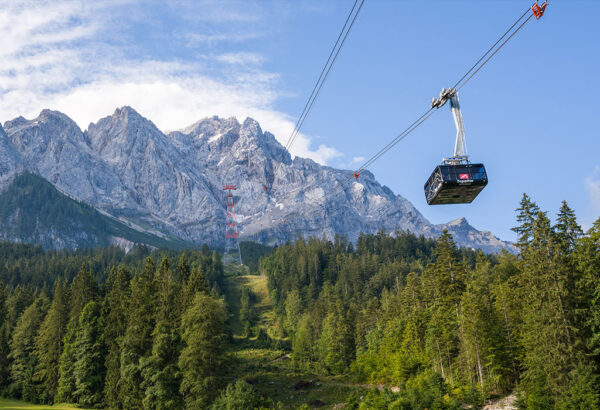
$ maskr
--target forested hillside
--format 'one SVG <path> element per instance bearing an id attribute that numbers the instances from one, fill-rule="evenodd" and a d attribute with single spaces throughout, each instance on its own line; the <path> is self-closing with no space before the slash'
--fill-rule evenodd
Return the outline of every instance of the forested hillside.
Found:
<path id="1" fill-rule="evenodd" d="M 599 409 L 600 317 L 600 219 L 585 235 L 565 202 L 559 210 L 555 224 L 525 195 L 517 212 L 518 254 L 487 255 L 472 250 L 458 249 L 448 232 L 435 241 L 405 233 L 361 235 L 355 246 L 342 236 L 332 241 L 299 239 L 294 243 L 269 249 L 244 244 L 247 259 L 258 266 L 261 276 L 247 275 L 248 268 L 222 265 L 221 256 L 205 248 L 198 251 L 153 251 L 139 247 L 127 255 L 117 248 L 72 252 L 52 252 L 26 245 L 0 244 L 0 391 L 4 396 L 33 402 L 74 403 L 87 407 L 140 409 L 257 408 L 300 408 L 336 405 L 351 409 L 429 409 L 481 407 L 487 400 L 516 393 L 520 408 Z"/>
<path id="2" fill-rule="evenodd" d="M 0 390 L 2 395 L 34 402 L 74 402 L 86 407 L 135 408 L 201 408 L 210 403 L 215 396 L 225 369 L 225 351 L 229 337 L 226 308 L 219 296 L 223 277 L 223 269 L 219 255 L 210 251 L 155 252 L 149 256 L 147 250 L 140 248 L 128 255 L 116 249 L 75 253 L 63 252 L 45 253 L 41 249 L 23 245 L 4 244 L 1 249 L 6 262 L 3 270 L 20 263 L 22 269 L 29 272 L 10 281 L 11 286 L 0 282 Z M 48 277 L 44 266 L 51 266 L 52 277 Z M 24 278 L 35 283 L 46 283 L 37 287 L 26 282 Z M 77 262 L 79 267 L 75 277 L 71 276 Z M 89 266 L 99 270 L 93 273 Z"/>
<path id="3" fill-rule="evenodd" d="M 50 183 L 39 176 L 25 172 L 14 178 L 7 188 L 0 193 L 0 239 L 40 245 L 47 249 L 68 249 L 104 247 L 114 244 L 127 244 L 131 248 L 135 244 L 144 244 L 158 248 L 164 247 L 182 249 L 191 245 L 189 243 L 172 237 L 158 236 L 132 228 L 114 218 L 104 215 L 88 204 L 73 199 L 60 192 Z"/>
<path id="4" fill-rule="evenodd" d="M 464 404 L 482 405 L 486 399 L 518 391 L 520 407 L 530 409 L 563 408 L 593 409 L 599 406 L 598 370 L 600 346 L 600 219 L 584 237 L 571 209 L 563 202 L 555 224 L 525 195 L 517 215 L 520 256 L 504 253 L 496 257 L 457 250 L 452 237 L 445 232 L 435 243 L 407 235 L 391 238 L 382 232 L 375 236 L 361 236 L 355 248 L 341 238 L 333 243 L 317 240 L 301 241 L 277 248 L 271 256 L 262 259 L 261 268 L 268 278 L 270 292 L 280 324 L 280 333 L 291 337 L 294 362 L 297 366 L 328 374 L 354 375 L 360 381 L 392 387 L 397 393 L 373 391 L 361 403 L 361 408 L 457 408 Z"/>

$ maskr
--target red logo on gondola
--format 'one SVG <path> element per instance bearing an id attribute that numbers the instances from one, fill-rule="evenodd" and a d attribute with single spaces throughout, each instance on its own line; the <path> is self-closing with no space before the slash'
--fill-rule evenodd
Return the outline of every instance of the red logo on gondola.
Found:
<path id="1" fill-rule="evenodd" d="M 465 173 L 461 174 L 459 174 L 459 179 L 463 180 L 468 179 L 469 179 L 469 174 Z"/>

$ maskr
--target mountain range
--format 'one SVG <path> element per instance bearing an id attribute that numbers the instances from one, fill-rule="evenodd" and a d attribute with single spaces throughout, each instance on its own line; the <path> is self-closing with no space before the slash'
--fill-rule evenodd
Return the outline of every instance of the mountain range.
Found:
<path id="1" fill-rule="evenodd" d="M 181 130 L 166 134 L 130 107 L 124 107 L 92 124 L 84 132 L 66 114 L 44 109 L 36 119 L 15 118 L 0 125 L 0 192 L 7 190 L 16 176 L 26 171 L 45 179 L 62 194 L 92 207 L 101 214 L 140 232 L 155 237 L 168 237 L 195 244 L 225 246 L 226 194 L 222 187 L 227 184 L 237 185 L 234 195 L 240 239 L 272 244 L 312 236 L 333 238 L 334 234 L 344 234 L 353 242 L 361 232 L 372 233 L 383 228 L 390 233 L 403 230 L 433 238 L 447 228 L 459 245 L 491 252 L 514 249 L 511 244 L 500 240 L 489 232 L 476 230 L 463 218 L 444 224 L 432 224 L 406 199 L 378 183 L 370 172 L 363 172 L 358 180 L 354 180 L 352 172 L 321 165 L 309 159 L 291 156 L 270 132 L 262 130 L 258 122 L 248 117 L 242 124 L 236 118 L 205 118 Z M 57 247 L 84 246 L 74 239 L 56 243 Z M 272 185 L 267 192 L 264 185 Z"/>

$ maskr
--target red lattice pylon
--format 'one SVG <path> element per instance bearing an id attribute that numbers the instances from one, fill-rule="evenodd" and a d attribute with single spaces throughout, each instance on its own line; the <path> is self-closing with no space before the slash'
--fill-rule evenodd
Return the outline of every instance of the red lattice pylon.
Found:
<path id="1" fill-rule="evenodd" d="M 238 233 L 237 224 L 234 207 L 234 200 L 232 192 L 237 189 L 236 185 L 225 185 L 223 190 L 227 191 L 227 200 L 226 223 L 225 235 L 226 239 L 225 253 L 228 253 L 229 250 L 233 248 L 237 248 L 239 259 L 239 263 L 242 264 L 241 252 L 238 241 Z M 232 239 L 234 243 L 232 247 L 231 245 Z"/>
<path id="2" fill-rule="evenodd" d="M 227 191 L 227 203 L 226 222 L 226 226 L 225 235 L 226 239 L 232 238 L 233 239 L 237 239 L 238 237 L 237 222 L 235 217 L 234 202 L 232 191 L 237 189 L 236 185 L 225 185 L 223 189 Z"/>

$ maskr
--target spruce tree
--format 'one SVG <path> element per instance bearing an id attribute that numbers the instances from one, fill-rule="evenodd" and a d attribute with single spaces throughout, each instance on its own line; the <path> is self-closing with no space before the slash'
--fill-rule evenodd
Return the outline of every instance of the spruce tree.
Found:
<path id="1" fill-rule="evenodd" d="M 547 400 L 554 401 L 564 393 L 563 389 L 568 383 L 567 377 L 575 365 L 577 344 L 576 339 L 576 329 L 572 326 L 573 307 L 568 304 L 570 298 L 566 271 L 557 255 L 559 251 L 555 235 L 551 228 L 549 220 L 544 213 L 539 211 L 534 222 L 532 239 L 521 256 L 521 278 L 523 305 L 523 314 L 522 341 L 524 349 L 523 363 L 525 368 L 523 377 L 527 392 L 531 400 Z"/>
<path id="2" fill-rule="evenodd" d="M 63 349 L 63 340 L 65 336 L 69 317 L 69 287 L 59 278 L 55 284 L 51 306 L 41 326 L 35 342 L 35 348 L 36 354 L 39 359 L 35 373 L 35 379 L 41 383 L 43 387 L 43 391 L 40 397 L 41 401 L 46 402 L 52 402 L 57 392 L 59 376 L 59 362 Z"/>
<path id="3" fill-rule="evenodd" d="M 79 319 L 84 307 L 97 296 L 97 285 L 90 269 L 84 263 L 70 285 L 70 304 L 69 321 L 64 340 L 64 348 L 59 360 L 59 372 L 60 374 L 55 402 L 72 402 L 74 398 L 73 394 L 76 388 L 76 382 L 74 373 L 76 333 L 78 329 Z"/>
<path id="4" fill-rule="evenodd" d="M 581 274 L 580 278 L 577 284 L 578 291 L 582 298 L 582 302 L 579 307 L 585 314 L 582 326 L 585 338 L 586 348 L 594 360 L 596 367 L 600 368 L 600 255 L 600 219 L 597 219 L 588 232 L 586 236 L 581 239 L 574 256 L 576 268 Z"/>
<path id="5" fill-rule="evenodd" d="M 106 318 L 104 320 L 105 326 L 104 336 L 107 352 L 105 365 L 106 369 L 105 391 L 104 393 L 106 402 L 109 408 L 120 408 L 119 390 L 121 359 L 121 347 L 124 335 L 127 328 L 127 322 L 129 314 L 128 308 L 131 297 L 130 284 L 131 276 L 129 272 L 126 268 L 121 266 L 117 269 L 111 270 L 108 280 L 108 285 L 107 294 L 104 302 L 106 306 L 105 311 Z"/>
<path id="6" fill-rule="evenodd" d="M 152 334 L 153 341 L 152 350 L 150 357 L 142 359 L 140 366 L 143 379 L 144 395 L 143 404 L 145 408 L 164 409 L 177 409 L 183 406 L 182 398 L 179 392 L 180 384 L 179 370 L 177 364 L 180 348 L 179 326 L 180 316 L 180 290 L 173 277 L 173 273 L 169 266 L 168 260 L 165 256 L 162 261 L 159 269 L 156 274 L 157 293 L 156 297 L 158 304 L 156 318 L 156 326 Z"/>
<path id="7" fill-rule="evenodd" d="M 566 201 L 562 201 L 561 207 L 557 216 L 557 222 L 554 228 L 560 248 L 563 254 L 570 255 L 572 251 L 574 251 L 578 240 L 583 234 L 582 228 L 578 225 L 574 211 L 569 207 Z"/>
<path id="8" fill-rule="evenodd" d="M 87 265 L 83 264 L 71 284 L 70 291 L 70 308 L 69 321 L 73 321 L 77 322 L 82 311 L 85 305 L 97 296 L 97 284 L 91 271 Z"/>
<path id="9" fill-rule="evenodd" d="M 191 305 L 195 296 L 199 292 L 203 292 L 208 294 L 209 292 L 208 286 L 203 273 L 202 266 L 198 264 L 198 266 L 191 270 L 191 271 L 183 286 L 183 290 L 182 294 L 184 311 Z"/>
<path id="10" fill-rule="evenodd" d="M 6 306 L 6 300 L 8 296 L 8 290 L 2 282 L 0 282 L 0 394 L 2 394 L 8 386 L 9 382 L 9 367 L 10 341 L 8 318 Z"/>
<path id="11" fill-rule="evenodd" d="M 191 274 L 191 269 L 185 252 L 182 252 L 177 263 L 176 276 L 175 278 L 178 283 L 186 283 Z"/>
<path id="12" fill-rule="evenodd" d="M 193 303 L 182 316 L 181 327 L 184 346 L 179 357 L 178 364 L 182 374 L 182 380 L 180 390 L 184 398 L 186 408 L 193 409 L 204 408 L 210 403 L 222 382 L 223 367 L 226 361 L 226 352 L 227 330 L 226 325 L 227 313 L 223 302 L 203 293 L 198 293 L 195 297 Z"/>
<path id="13" fill-rule="evenodd" d="M 13 329 L 18 319 L 27 307 L 29 307 L 34 301 L 36 296 L 33 288 L 29 286 L 17 285 L 10 296 L 5 300 L 6 314 L 6 320 L 9 330 Z"/>
<path id="14" fill-rule="evenodd" d="M 438 238 L 435 249 L 436 261 L 426 269 L 423 275 L 424 292 L 428 301 L 428 314 L 430 318 L 427 331 L 427 344 L 430 355 L 435 358 L 434 365 L 444 379 L 450 382 L 454 382 L 454 368 L 455 360 L 459 352 L 459 302 L 465 287 L 465 266 L 459 261 L 456 246 L 450 234 L 445 229 L 443 234 Z"/>
<path id="15" fill-rule="evenodd" d="M 242 326 L 243 330 L 243 337 L 252 337 L 252 326 L 256 316 L 253 305 L 254 303 L 254 296 L 246 286 L 242 290 L 240 298 L 240 305 L 239 320 Z"/>
<path id="16" fill-rule="evenodd" d="M 152 351 L 152 333 L 155 327 L 156 293 L 156 284 L 154 280 L 155 264 L 151 258 L 147 258 L 143 270 L 133 277 L 131 287 L 131 303 L 129 309 L 129 316 L 127 328 L 124 336 L 121 351 L 121 365 L 120 398 L 121 403 L 124 408 L 143 408 L 142 402 L 144 395 L 142 387 L 143 380 L 140 367 L 142 359 L 150 355 Z"/>
<path id="17" fill-rule="evenodd" d="M 18 398 L 28 401 L 36 401 L 39 393 L 39 385 L 35 382 L 34 377 L 35 366 L 37 365 L 38 357 L 35 352 L 35 338 L 48 307 L 48 300 L 46 296 L 42 294 L 28 307 L 25 310 L 18 320 L 12 335 L 9 358 L 11 360 L 10 371 L 10 377 L 11 383 L 9 388 L 10 394 Z"/>
<path id="18" fill-rule="evenodd" d="M 524 193 L 520 203 L 520 207 L 516 209 L 518 226 L 510 229 L 517 233 L 518 237 L 517 245 L 520 249 L 523 252 L 531 240 L 533 235 L 533 228 L 534 222 L 539 211 L 537 204 L 531 200 L 531 198 Z"/>
<path id="19" fill-rule="evenodd" d="M 105 348 L 102 335 L 101 306 L 98 302 L 91 301 L 84 308 L 79 319 L 74 344 L 74 356 L 73 373 L 75 381 L 75 389 L 72 395 L 76 402 L 83 406 L 99 406 L 103 401 L 103 397 L 105 370 L 104 359 L 105 361 Z"/>

